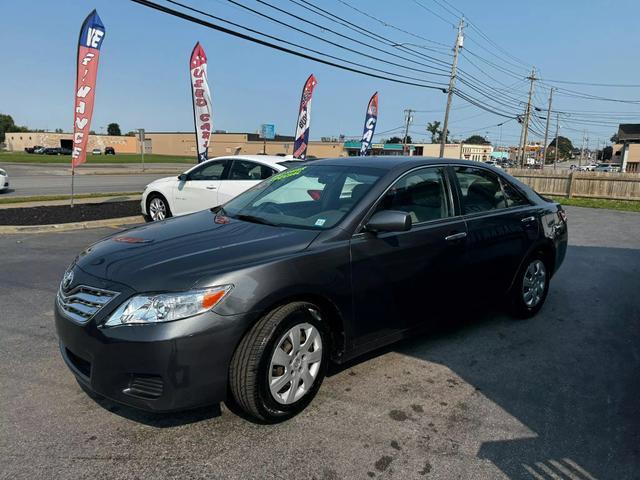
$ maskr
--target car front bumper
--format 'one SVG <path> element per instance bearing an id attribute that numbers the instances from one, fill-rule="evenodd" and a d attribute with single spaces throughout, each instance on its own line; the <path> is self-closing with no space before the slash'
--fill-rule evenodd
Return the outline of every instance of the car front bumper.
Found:
<path id="1" fill-rule="evenodd" d="M 8 177 L 0 176 L 0 191 L 2 191 L 8 189 L 10 185 L 9 182 Z"/>
<path id="2" fill-rule="evenodd" d="M 83 325 L 70 320 L 55 303 L 55 320 L 62 358 L 80 382 L 90 390 L 114 401 L 145 410 L 161 412 L 183 410 L 216 403 L 225 400 L 227 394 L 228 370 L 231 358 L 249 320 L 246 316 L 222 316 L 211 312 L 178 321 L 148 325 L 122 326 L 103 328 L 93 319 Z"/>

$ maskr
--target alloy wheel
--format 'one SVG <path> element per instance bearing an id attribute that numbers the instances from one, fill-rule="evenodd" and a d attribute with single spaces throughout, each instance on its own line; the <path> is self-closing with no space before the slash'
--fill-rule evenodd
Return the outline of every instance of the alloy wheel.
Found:
<path id="1" fill-rule="evenodd" d="M 155 197 L 150 201 L 149 206 L 149 214 L 153 221 L 157 221 L 164 220 L 166 217 L 167 210 L 165 202 L 159 197 Z"/>
<path id="2" fill-rule="evenodd" d="M 321 336 L 317 328 L 308 323 L 302 323 L 294 326 L 281 336 L 277 343 L 272 356 L 269 369 L 269 388 L 273 397 L 278 403 L 288 405 L 297 401 L 310 391 L 319 373 L 322 360 L 323 349 Z"/>
<path id="3" fill-rule="evenodd" d="M 532 308 L 538 305 L 543 298 L 546 286 L 546 269 L 544 264 L 539 258 L 530 263 L 525 272 L 523 280 L 522 293 L 524 302 L 528 308 Z"/>

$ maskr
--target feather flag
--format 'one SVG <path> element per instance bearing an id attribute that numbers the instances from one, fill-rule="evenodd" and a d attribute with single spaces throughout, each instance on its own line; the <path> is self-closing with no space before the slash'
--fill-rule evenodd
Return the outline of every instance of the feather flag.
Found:
<path id="1" fill-rule="evenodd" d="M 82 25 L 78 42 L 77 59 L 77 69 L 74 105 L 74 128 L 72 158 L 72 169 L 86 162 L 87 147 L 94 104 L 98 65 L 100 50 L 105 34 L 105 28 L 97 13 L 94 9 L 86 18 Z"/>
<path id="2" fill-rule="evenodd" d="M 306 81 L 302 92 L 296 129 L 293 157 L 299 159 L 305 159 L 309 140 L 309 132 L 311 116 L 311 101 L 314 89 L 317 84 L 317 82 L 313 74 L 311 74 Z"/>
<path id="3" fill-rule="evenodd" d="M 205 161 L 208 157 L 208 150 L 212 129 L 212 102 L 207 77 L 207 58 L 204 51 L 198 41 L 193 49 L 190 60 L 190 73 L 192 93 L 198 163 Z"/>
<path id="4" fill-rule="evenodd" d="M 359 155 L 362 156 L 366 156 L 370 150 L 377 121 L 378 111 L 378 92 L 375 92 L 372 96 L 368 104 L 365 120 L 364 128 Z"/>

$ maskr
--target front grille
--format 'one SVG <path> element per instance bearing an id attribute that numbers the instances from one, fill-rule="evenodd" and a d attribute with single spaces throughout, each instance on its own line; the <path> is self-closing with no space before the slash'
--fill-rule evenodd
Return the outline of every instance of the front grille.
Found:
<path id="1" fill-rule="evenodd" d="M 80 324 L 86 323 L 108 303 L 120 293 L 97 288 L 81 285 L 66 292 L 60 286 L 57 296 L 57 302 L 59 307 L 64 315 L 73 321 Z"/>
<path id="2" fill-rule="evenodd" d="M 128 395 L 152 399 L 159 398 L 163 392 L 163 381 L 161 376 L 133 374 L 130 379 L 129 386 L 123 392 Z"/>

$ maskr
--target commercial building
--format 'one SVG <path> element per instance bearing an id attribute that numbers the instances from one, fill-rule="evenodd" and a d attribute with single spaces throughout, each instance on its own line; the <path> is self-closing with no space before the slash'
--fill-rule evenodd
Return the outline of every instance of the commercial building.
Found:
<path id="1" fill-rule="evenodd" d="M 490 159 L 494 148 L 490 145 L 460 144 L 445 144 L 444 158 L 463 159 L 479 161 L 486 161 Z M 410 156 L 416 156 L 439 157 L 440 153 L 440 144 L 431 144 L 413 143 L 406 145 Z M 403 155 L 403 144 L 377 144 L 373 143 L 371 147 L 371 155 Z M 344 148 L 349 156 L 353 156 L 358 155 L 361 145 L 360 141 L 348 141 L 344 143 Z"/>
<path id="2" fill-rule="evenodd" d="M 209 149 L 209 157 L 243 154 L 259 154 L 264 153 L 272 155 L 280 154 L 282 155 L 293 154 L 294 137 L 277 135 L 273 140 L 262 140 L 257 133 L 221 133 L 213 133 Z M 145 132 L 145 153 L 176 156 L 195 156 L 197 151 L 194 132 Z M 8 151 L 24 151 L 25 148 L 37 145 L 47 147 L 60 147 L 60 140 L 72 140 L 73 133 L 31 132 L 7 133 L 5 143 Z M 117 153 L 140 153 L 140 143 L 137 136 L 114 136 L 93 134 L 89 136 L 88 150 L 99 148 L 103 151 L 106 146 L 113 147 Z M 307 152 L 308 156 L 323 157 L 335 157 L 346 156 L 341 141 L 329 139 L 325 141 L 310 141 Z"/>
<path id="3" fill-rule="evenodd" d="M 612 162 L 620 165 L 621 172 L 640 173 L 640 124 L 620 124 L 618 132 L 618 142 L 612 146 Z"/>
<path id="4" fill-rule="evenodd" d="M 5 142 L 7 150 L 12 151 L 23 151 L 28 147 L 39 146 L 56 148 L 61 146 L 61 140 L 73 140 L 73 133 L 34 132 L 21 132 L 17 133 L 5 133 Z M 95 135 L 89 135 L 88 147 L 89 151 L 98 148 L 103 152 L 105 147 L 113 147 L 117 153 L 136 153 L 139 149 L 139 143 L 135 137 L 123 136 Z"/>
<path id="5" fill-rule="evenodd" d="M 262 140 L 257 133 L 220 133 L 212 133 L 212 137 L 209 147 L 209 157 L 244 154 L 248 155 L 265 153 L 269 155 L 289 155 L 293 153 L 294 137 L 277 135 L 271 140 Z M 195 136 L 193 132 L 146 132 L 145 137 L 148 145 L 146 150 L 156 154 L 184 156 L 196 156 Z M 335 157 L 346 156 L 340 141 L 327 139 L 327 141 L 310 141 L 307 152 L 307 156 L 324 157 Z"/>

